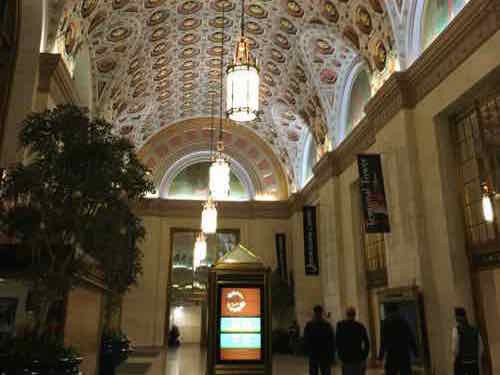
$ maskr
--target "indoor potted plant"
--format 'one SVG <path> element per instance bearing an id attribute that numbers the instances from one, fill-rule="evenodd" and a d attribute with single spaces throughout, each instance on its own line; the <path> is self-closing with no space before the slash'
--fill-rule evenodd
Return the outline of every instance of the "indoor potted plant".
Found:
<path id="1" fill-rule="evenodd" d="M 106 284 L 123 292 L 136 281 L 141 269 L 141 253 L 137 244 L 146 234 L 141 221 L 133 212 L 129 203 L 155 188 L 148 179 L 148 170 L 140 163 L 130 142 L 113 134 L 111 124 L 99 118 L 90 119 L 84 111 L 74 106 L 60 106 L 53 110 L 30 115 L 23 123 L 19 136 L 19 142 L 26 156 L 25 160 L 3 171 L 0 182 L 0 232 L 14 240 L 17 245 L 17 252 L 22 253 L 30 260 L 29 266 L 17 276 L 28 284 L 36 300 L 34 313 L 35 321 L 33 329 L 29 335 L 22 338 L 30 349 L 37 362 L 48 349 L 61 358 L 67 358 L 59 336 L 49 341 L 49 311 L 55 302 L 64 301 L 71 289 L 78 285 L 83 276 L 93 273 L 98 269 Z M 25 360 L 27 369 L 31 364 L 32 357 L 25 355 L 16 358 Z M 9 352 L 13 358 L 18 354 Z M 45 361 L 54 365 L 55 361 Z M 16 347 L 23 348 L 20 342 Z"/>
<path id="2" fill-rule="evenodd" d="M 108 329 L 104 330 L 101 342 L 100 361 L 100 374 L 114 375 L 117 367 L 127 359 L 131 351 L 130 342 L 125 334 L 120 329 Z"/>

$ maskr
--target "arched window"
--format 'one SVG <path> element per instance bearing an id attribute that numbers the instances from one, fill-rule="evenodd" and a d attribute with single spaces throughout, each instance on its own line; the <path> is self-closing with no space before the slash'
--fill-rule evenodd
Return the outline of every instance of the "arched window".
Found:
<path id="1" fill-rule="evenodd" d="M 209 168 L 211 163 L 207 162 L 201 162 L 189 165 L 178 173 L 167 188 L 168 189 L 166 198 L 170 199 L 185 199 L 202 200 L 207 198 L 208 194 Z M 235 174 L 231 170 L 230 179 L 230 194 L 228 200 L 240 201 L 249 199 L 249 193 L 245 187 Z"/>
<path id="2" fill-rule="evenodd" d="M 316 162 L 316 145 L 313 137 L 310 133 L 305 143 L 304 152 L 304 157 L 302 165 L 301 187 L 304 187 L 313 175 L 313 167 Z"/>
<path id="3" fill-rule="evenodd" d="M 426 49 L 432 42 L 446 27 L 460 11 L 468 0 L 427 0 L 424 6 L 424 11 L 421 23 L 421 34 L 420 38 L 422 51 Z"/>
<path id="4" fill-rule="evenodd" d="M 77 91 L 81 100 L 81 105 L 88 108 L 92 111 L 92 82 L 90 56 L 89 48 L 86 42 L 82 44 L 82 45 L 78 52 L 74 58 L 74 65 L 73 78 L 75 85 Z"/>
<path id="5" fill-rule="evenodd" d="M 352 88 L 350 92 L 349 103 L 344 134 L 346 137 L 361 120 L 365 116 L 364 108 L 371 96 L 371 88 L 369 75 L 365 69 L 361 69 L 353 81 Z"/>

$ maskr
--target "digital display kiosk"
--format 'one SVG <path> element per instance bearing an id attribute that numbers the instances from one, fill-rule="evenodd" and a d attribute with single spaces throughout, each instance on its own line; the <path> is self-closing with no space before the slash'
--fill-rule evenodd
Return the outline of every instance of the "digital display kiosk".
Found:
<path id="1" fill-rule="evenodd" d="M 262 352 L 263 345 L 262 344 L 262 289 L 257 287 L 231 286 L 231 287 L 219 287 L 219 299 L 220 303 L 219 308 L 220 312 L 218 322 L 218 362 L 237 361 L 254 362 L 262 361 L 263 357 Z"/>
<path id="2" fill-rule="evenodd" d="M 209 315 L 209 326 L 207 362 L 207 375 L 237 375 L 241 374 L 264 375 L 271 375 L 272 371 L 271 358 L 271 322 L 270 299 L 270 270 L 264 266 L 258 258 L 240 245 L 227 254 L 214 266 L 209 271 L 208 307 Z"/>

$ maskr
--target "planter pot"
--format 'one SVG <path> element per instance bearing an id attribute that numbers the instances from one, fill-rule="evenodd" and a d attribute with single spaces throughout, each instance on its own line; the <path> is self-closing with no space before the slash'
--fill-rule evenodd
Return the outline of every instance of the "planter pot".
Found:
<path id="1" fill-rule="evenodd" d="M 36 360 L 28 364 L 23 364 L 16 361 L 16 363 L 1 369 L 0 374 L 4 375 L 78 375 L 80 371 L 79 367 L 82 361 L 82 358 L 61 358 L 56 366 L 49 366 L 42 364 Z"/>
<path id="2" fill-rule="evenodd" d="M 102 348 L 100 355 L 100 374 L 113 375 L 115 374 L 115 369 L 128 358 L 130 352 L 129 348 L 131 343 L 127 340 L 118 341 L 114 340 L 103 340 Z"/>

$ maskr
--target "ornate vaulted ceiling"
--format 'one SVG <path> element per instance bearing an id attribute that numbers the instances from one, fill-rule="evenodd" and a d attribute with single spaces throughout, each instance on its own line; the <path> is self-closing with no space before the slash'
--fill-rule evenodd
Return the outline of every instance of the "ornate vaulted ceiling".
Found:
<path id="1" fill-rule="evenodd" d="M 186 119 L 211 116 L 211 99 L 218 99 L 220 58 L 226 66 L 231 60 L 236 39 L 240 32 L 241 1 L 236 0 L 69 0 L 66 5 L 58 28 L 63 41 L 65 58 L 70 60 L 87 41 L 91 58 L 94 107 L 113 121 L 119 134 L 130 139 L 139 149 L 158 131 Z M 368 64 L 374 81 L 381 81 L 394 69 L 395 43 L 389 18 L 381 0 L 247 0 L 245 4 L 246 32 L 260 65 L 261 86 L 260 93 L 261 116 L 255 121 L 246 125 L 263 139 L 272 148 L 287 172 L 291 191 L 296 183 L 297 172 L 302 158 L 303 143 L 309 130 L 318 143 L 323 143 L 328 134 L 332 137 L 340 104 L 344 80 L 352 66 L 362 60 Z M 225 49 L 220 47 L 224 37 Z"/>

